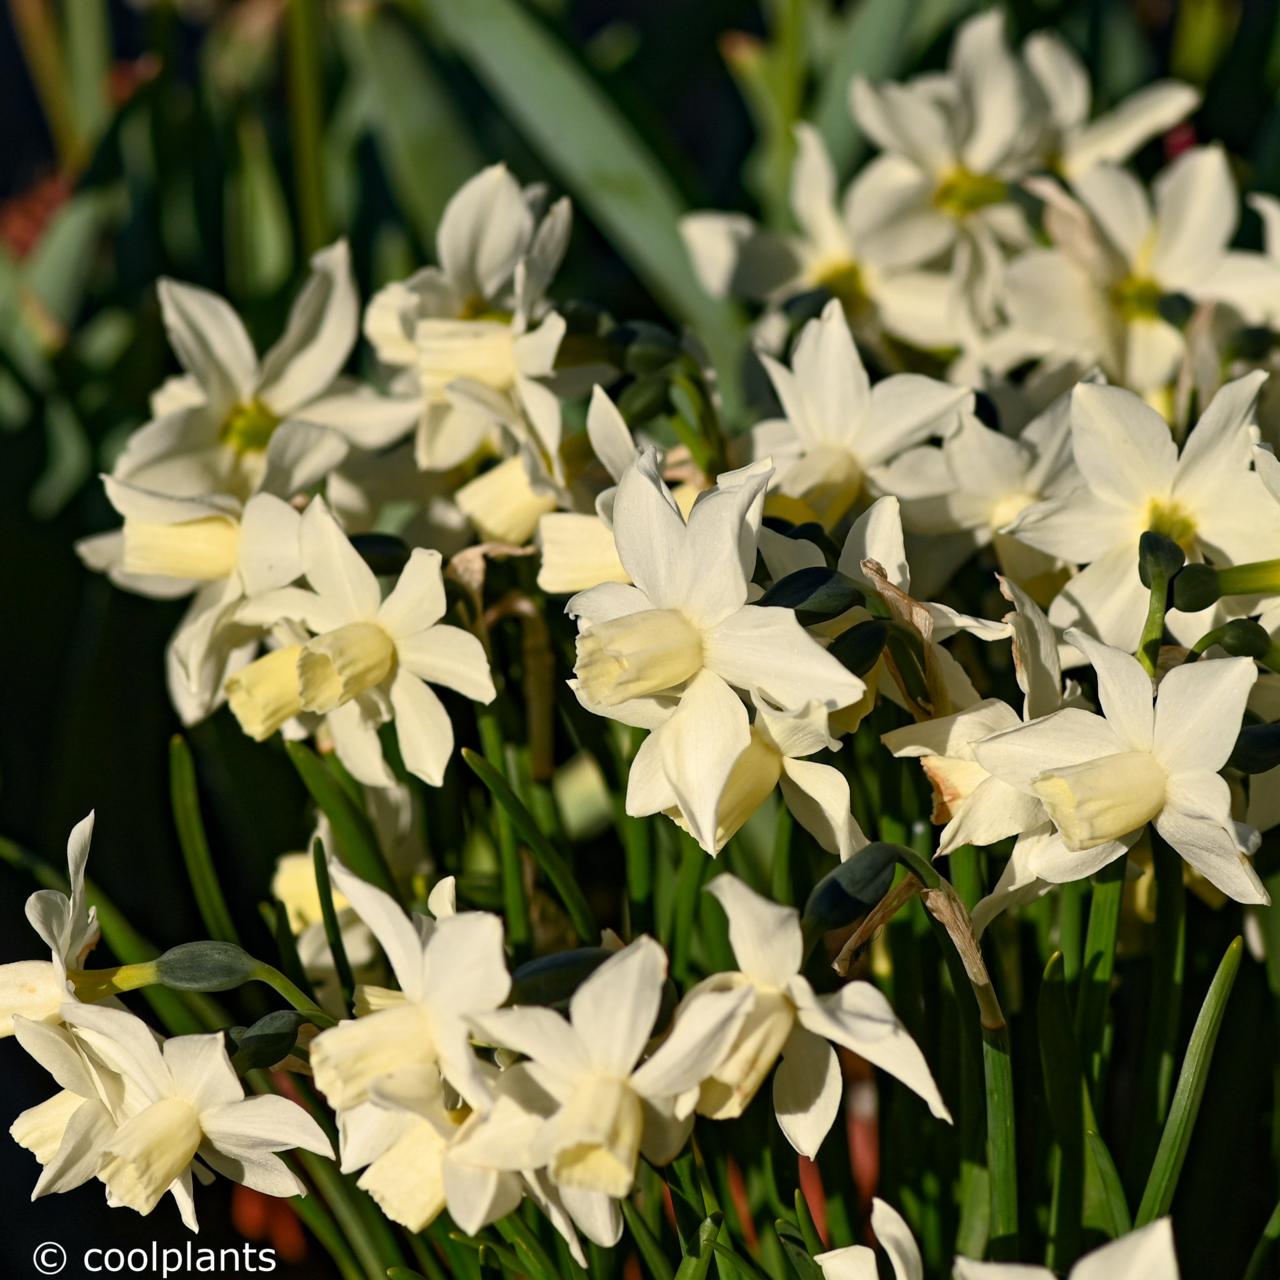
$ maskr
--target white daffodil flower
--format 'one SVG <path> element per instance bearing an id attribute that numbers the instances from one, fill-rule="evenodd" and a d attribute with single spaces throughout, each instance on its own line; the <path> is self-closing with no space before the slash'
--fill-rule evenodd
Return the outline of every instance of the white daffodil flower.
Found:
<path id="1" fill-rule="evenodd" d="M 347 243 L 342 240 L 314 255 L 311 275 L 295 301 L 281 339 L 260 360 L 240 319 L 225 300 L 204 289 L 162 279 L 158 290 L 166 332 L 186 374 L 166 384 L 153 400 L 154 419 L 131 436 L 113 471 L 116 478 L 156 492 L 178 495 L 231 493 L 245 499 L 259 486 L 272 437 L 283 424 L 303 421 L 362 448 L 380 448 L 408 432 L 416 415 L 416 401 L 381 396 L 340 376 L 357 336 L 359 314 Z"/>
<path id="2" fill-rule="evenodd" d="M 701 285 L 714 297 L 732 296 L 779 305 L 810 290 L 825 290 L 838 300 L 852 324 L 861 331 L 879 325 L 903 340 L 927 347 L 946 346 L 954 336 L 947 322 L 947 280 L 937 274 L 912 271 L 886 271 L 862 252 L 863 231 L 872 229 L 883 215 L 877 185 L 857 178 L 838 199 L 836 173 L 819 131 L 805 122 L 795 125 L 796 154 L 791 173 L 790 205 L 799 233 L 775 235 L 741 213 L 699 212 L 681 218 L 680 232 Z"/>
<path id="3" fill-rule="evenodd" d="M 696 1111 L 717 1120 L 741 1116 L 781 1054 L 773 1085 L 774 1110 L 785 1137 L 798 1152 L 813 1159 L 835 1119 L 843 1090 L 834 1044 L 850 1049 L 900 1081 L 924 1100 L 934 1117 L 952 1120 L 921 1052 L 881 992 L 867 982 L 850 982 L 832 994 L 818 996 L 801 972 L 805 947 L 797 911 L 762 898 L 730 874 L 721 874 L 705 888 L 716 897 L 728 917 L 729 939 L 741 971 L 713 974 L 685 996 L 687 1004 L 723 992 L 749 993 L 747 1018 L 721 1058 L 704 1075 Z"/>
<path id="4" fill-rule="evenodd" d="M 1171 1220 L 1167 1217 L 1156 1220 L 1094 1250 L 1077 1261 L 1067 1275 L 1067 1280 L 1179 1280 L 1180 1273 L 1175 1250 Z M 957 1257 L 954 1267 L 954 1280 L 1053 1280 L 1053 1272 L 1044 1267 L 1024 1264 L 979 1262 Z"/>
<path id="5" fill-rule="evenodd" d="M 902 498 L 905 521 L 914 532 L 929 534 L 972 532 L 979 546 L 991 545 L 1003 573 L 1047 602 L 1062 581 L 1061 561 L 1025 544 L 1006 530 L 1027 507 L 1076 487 L 1080 479 L 1071 456 L 1070 394 L 1058 398 L 1048 409 L 1028 423 L 1017 437 L 985 427 L 973 413 L 961 412 L 959 428 L 938 446 L 926 446 L 905 453 L 884 483 Z M 909 489 L 895 482 L 899 471 L 916 482 Z"/>
<path id="6" fill-rule="evenodd" d="M 420 410 L 415 449 L 419 468 L 448 471 L 487 447 L 504 451 L 504 438 L 535 447 L 551 474 L 559 479 L 560 408 L 555 393 L 543 382 L 551 373 L 565 326 L 562 317 L 546 309 L 545 294 L 567 248 L 570 223 L 569 201 L 560 199 L 539 222 L 536 210 L 542 196 L 536 188 L 522 189 L 503 164 L 485 169 L 459 188 L 446 207 L 437 234 L 438 267 L 427 267 L 405 281 L 384 287 L 370 302 L 364 321 L 364 333 L 385 365 L 407 371 L 398 386 L 414 385 Z"/>
<path id="7" fill-rule="evenodd" d="M 18 961 L 0 965 L 0 1038 L 14 1034 L 14 1016 L 40 1021 L 57 1021 L 63 1005 L 71 998 L 67 971 L 80 967 L 100 935 L 95 909 L 85 903 L 84 876 L 94 825 L 93 811 L 73 827 L 67 842 L 67 862 L 70 897 L 53 889 L 38 890 L 29 896 L 25 910 L 28 922 L 50 949 L 51 960 Z"/>
<path id="8" fill-rule="evenodd" d="M 780 708 L 797 708 L 817 699 L 830 710 L 857 701 L 865 686 L 805 632 L 791 610 L 747 604 L 768 471 L 757 466 L 721 476 L 716 488 L 698 496 L 686 520 L 658 475 L 655 452 L 647 448 L 621 478 L 614 501 L 613 518 L 617 552 L 634 585 L 608 582 L 572 597 L 566 609 L 580 623 L 573 689 L 587 710 L 654 731 L 663 770 L 695 837 L 705 850 L 714 848 L 718 805 L 735 763 L 752 741 L 747 711 L 740 694 L 760 693 Z"/>
<path id="9" fill-rule="evenodd" d="M 461 1138 L 479 1121 L 479 1114 L 449 1104 L 444 1079 L 434 1064 L 403 1067 L 372 1082 L 368 1102 L 341 1113 L 342 1171 L 348 1173 L 363 1169 L 357 1184 L 369 1193 L 388 1217 L 415 1232 L 423 1231 L 446 1207 L 461 1230 L 473 1235 L 518 1206 L 525 1192 L 519 1175 L 456 1158 Z"/>
<path id="10" fill-rule="evenodd" d="M 1256 372 L 1225 385 L 1210 402 L 1180 452 L 1164 420 L 1135 394 L 1118 388 L 1081 384 L 1072 393 L 1071 420 L 1073 456 L 1084 482 L 1076 489 L 1026 508 L 1006 532 L 1047 554 L 1088 567 L 1069 581 L 1048 610 L 1055 627 L 1080 626 L 1110 644 L 1133 650 L 1137 646 L 1150 597 L 1138 574 L 1138 542 L 1143 531 L 1153 530 L 1174 539 L 1192 560 L 1210 559 L 1221 566 L 1280 556 L 1280 507 L 1252 466 L 1257 429 L 1252 425 L 1259 391 L 1266 374 Z M 1198 613 L 1169 612 L 1166 624 L 1175 637 L 1188 646 L 1226 617 L 1221 607 Z"/>
<path id="11" fill-rule="evenodd" d="M 871 1227 L 877 1243 L 889 1257 L 896 1280 L 924 1280 L 923 1261 L 911 1231 L 900 1214 L 882 1199 L 872 1198 Z M 818 1254 L 814 1258 L 820 1269 L 824 1280 L 876 1280 L 879 1274 L 874 1250 L 866 1246 L 855 1245 Z"/>
<path id="12" fill-rule="evenodd" d="M 991 322 L 1000 297 L 1003 260 L 1009 250 L 1025 246 L 1030 238 L 1025 218 L 1011 198 L 1010 185 L 1035 169 L 1043 152 L 1048 121 L 1039 89 L 1031 75 L 1006 46 L 1002 14 L 994 10 L 966 21 L 956 33 L 946 74 L 923 76 L 907 83 L 875 86 L 856 76 L 850 86 L 850 105 L 857 123 L 883 152 L 863 170 L 864 200 L 879 212 L 864 240 L 866 254 L 888 265 L 913 266 L 940 259 L 949 264 L 954 294 L 983 326 Z"/>
<path id="13" fill-rule="evenodd" d="M 1048 109 L 1050 129 L 1045 139 L 1046 158 L 1056 170 L 1073 180 L 1099 164 L 1123 162 L 1149 140 L 1179 123 L 1199 106 L 1200 94 L 1194 87 L 1174 80 L 1158 81 L 1145 86 L 1090 123 L 1091 91 L 1088 72 L 1080 59 L 1056 33 L 1042 29 L 1029 36 L 1022 46 L 1022 58 L 1038 85 Z"/>
<path id="14" fill-rule="evenodd" d="M 718 804 L 714 847 L 705 850 L 715 856 L 777 788 L 794 816 L 824 849 L 846 860 L 868 843 L 851 811 L 849 783 L 839 769 L 803 758 L 822 750 L 838 751 L 840 743 L 830 735 L 828 708 L 816 700 L 799 709 L 781 710 L 755 695 L 750 743 L 733 765 Z M 628 782 L 627 811 L 636 815 L 664 812 L 687 830 L 689 823 L 680 808 L 678 798 L 664 771 L 657 734 L 643 741 L 633 760 Z"/>
<path id="15" fill-rule="evenodd" d="M 760 354 L 783 408 L 785 420 L 770 420 L 755 428 L 756 453 L 769 452 L 778 460 L 777 485 L 784 494 L 803 499 L 829 528 L 837 523 L 868 488 L 877 489 L 879 470 L 897 455 L 931 435 L 948 435 L 958 424 L 958 410 L 972 407 L 972 392 L 918 374 L 896 374 L 871 385 L 839 302 L 834 300 L 825 305 L 821 316 L 807 322 L 795 347 L 790 370 L 768 355 Z"/>
<path id="16" fill-rule="evenodd" d="M 126 1011 L 96 1005 L 66 1004 L 61 1015 L 69 1031 L 22 1019 L 17 1035 L 25 1050 L 50 1071 L 65 1090 L 83 1100 L 67 1124 L 56 1156 L 68 1181 L 74 1164 L 81 1182 L 94 1175 L 106 1185 L 109 1203 L 149 1215 L 167 1192 L 174 1196 L 186 1226 L 197 1231 L 192 1188 L 192 1173 L 207 1181 L 211 1170 L 265 1194 L 282 1197 L 306 1195 L 306 1188 L 275 1153 L 299 1148 L 332 1158 L 332 1147 L 317 1123 L 298 1105 L 274 1094 L 248 1098 L 228 1058 L 221 1033 L 178 1036 L 160 1044 L 145 1023 Z M 102 1077 L 110 1073 L 119 1078 L 105 1094 Z"/>
<path id="17" fill-rule="evenodd" d="M 1135 657 L 1073 629 L 1066 638 L 1088 656 L 1097 676 L 1102 716 L 1069 706 L 1023 726 L 995 734 L 973 748 L 979 766 L 1002 781 L 1042 803 L 1060 838 L 1028 857 L 1028 870 L 1038 878 L 1058 884 L 1088 876 L 1120 857 L 1136 842 L 1148 824 L 1197 871 L 1225 894 L 1243 903 L 1265 903 L 1270 900 L 1247 855 L 1257 845 L 1257 833 L 1232 821 L 1230 787 L 1219 774 L 1234 747 L 1257 669 L 1248 658 L 1207 659 L 1173 668 L 1161 681 L 1152 705 L 1152 680 Z"/>
<path id="18" fill-rule="evenodd" d="M 580 985 L 570 1001 L 568 1020 L 552 1010 L 527 1005 L 471 1018 L 479 1034 L 530 1059 L 526 1069 L 533 1082 L 557 1103 L 549 1118 L 520 1131 L 512 1125 L 508 1158 L 515 1168 L 545 1168 L 554 1184 L 618 1198 L 629 1195 L 642 1146 L 658 1164 L 672 1159 L 687 1135 L 699 1084 L 735 1036 L 746 1010 L 745 992 L 714 993 L 686 1001 L 665 1040 L 647 1060 L 640 1061 L 659 1011 L 667 966 L 665 953 L 651 938 L 641 937 L 608 959 Z"/>
<path id="19" fill-rule="evenodd" d="M 229 494 L 175 498 L 109 477 L 103 478 L 108 498 L 125 520 L 120 531 L 83 540 L 76 549 L 88 566 L 105 571 L 117 586 L 145 595 L 164 599 L 191 594 L 192 602 L 166 648 L 166 666 L 172 702 L 184 723 L 193 724 L 210 714 L 222 700 L 226 679 L 252 657 L 258 637 L 233 621 L 236 607 L 245 597 L 280 588 L 302 575 L 298 511 L 271 492 L 257 492 L 245 502 Z M 340 460 L 322 448 L 318 457 Z"/>
<path id="20" fill-rule="evenodd" d="M 302 515 L 300 533 L 303 568 L 312 589 L 286 588 L 250 599 L 236 611 L 239 622 L 268 627 L 285 618 L 304 624 L 313 634 L 306 643 L 278 648 L 235 674 L 228 683 L 229 702 L 244 731 L 260 741 L 303 711 L 323 715 L 339 758 L 357 779 L 371 786 L 394 785 L 377 736 L 378 726 L 393 719 L 406 769 L 430 785 L 439 786 L 452 753 L 453 735 L 449 716 L 428 682 L 441 684 L 485 704 L 496 696 L 487 658 L 479 641 L 466 630 L 439 623 L 446 606 L 440 553 L 417 547 L 392 591 L 383 600 L 376 576 L 352 546 L 319 497 Z"/>
<path id="21" fill-rule="evenodd" d="M 1022 792 L 988 773 L 976 759 L 975 745 L 997 734 L 1058 711 L 1063 699 L 1056 637 L 1046 617 L 1029 597 L 1008 580 L 1000 580 L 1003 593 L 1016 608 L 1003 619 L 1011 628 L 1015 670 L 1025 696 L 1022 717 L 1002 699 L 985 699 L 954 714 L 892 730 L 880 739 L 895 757 L 917 758 L 934 791 L 933 822 L 944 823 L 936 852 L 943 856 L 966 844 L 989 845 L 1045 822 L 1044 808 L 1037 797 Z"/>
<path id="22" fill-rule="evenodd" d="M 478 912 L 453 913 L 451 884 L 428 904 L 441 913 L 438 919 L 406 914 L 390 896 L 364 881 L 330 857 L 331 880 L 378 940 L 399 985 L 399 991 L 362 985 L 356 992 L 356 1017 L 324 1031 L 311 1043 L 311 1062 L 317 1085 L 335 1109 L 343 1113 L 368 1102 L 372 1085 L 400 1070 L 435 1067 L 469 1104 L 480 1107 L 488 1098 L 488 1086 L 469 1043 L 467 1018 L 496 1009 L 507 997 L 511 985 L 503 954 L 502 920 L 493 914 Z"/>
<path id="23" fill-rule="evenodd" d="M 1028 249 L 1005 268 L 1006 304 L 1013 331 L 1042 342 L 1047 351 L 1074 358 L 1082 367 L 1098 364 L 1111 379 L 1143 394 L 1157 393 L 1169 384 L 1185 351 L 1185 334 L 1161 315 L 1160 302 L 1168 295 L 1184 295 L 1196 301 L 1216 299 L 1253 311 L 1249 273 L 1234 265 L 1227 248 L 1238 222 L 1238 197 L 1223 151 L 1216 146 L 1185 151 L 1154 180 L 1151 199 L 1134 175 L 1108 164 L 1097 165 L 1073 180 L 1074 200 L 1048 179 L 1027 184 L 1045 203 L 1045 225 L 1055 247 Z"/>

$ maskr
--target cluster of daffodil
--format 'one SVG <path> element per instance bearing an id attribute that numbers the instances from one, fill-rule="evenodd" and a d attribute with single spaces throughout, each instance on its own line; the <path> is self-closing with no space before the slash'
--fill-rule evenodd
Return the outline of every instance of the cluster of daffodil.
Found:
<path id="1" fill-rule="evenodd" d="M 1121 163 L 1150 138 L 1183 120 L 1197 96 L 1183 84 L 1158 84 L 1091 120 L 1089 84 L 1081 64 L 1049 33 L 1010 50 L 997 13 L 968 21 L 944 71 L 902 83 L 853 82 L 849 105 L 861 129 L 881 149 L 841 196 L 817 132 L 797 132 L 792 205 L 798 232 L 766 231 L 741 214 L 698 214 L 681 229 L 706 288 L 763 304 L 748 381 L 762 405 L 754 420 L 725 423 L 715 380 L 694 337 L 679 340 L 553 303 L 550 293 L 571 234 L 567 202 L 522 186 L 495 165 L 464 184 L 443 215 L 436 264 L 373 295 L 362 316 L 346 243 L 318 252 L 281 337 L 261 358 L 227 302 L 201 288 L 163 281 L 161 312 L 181 373 L 155 393 L 152 420 L 136 431 L 103 481 L 123 524 L 78 545 L 121 589 L 191 601 L 166 653 L 175 708 L 188 726 L 227 706 L 246 735 L 313 742 L 340 794 L 325 801 L 316 854 L 281 859 L 274 888 L 315 1001 L 275 970 L 245 962 L 293 1003 L 304 1031 L 264 1063 L 238 1032 L 157 1038 L 117 997 L 157 983 L 214 992 L 236 950 L 176 953 L 115 969 L 84 966 L 99 933 L 83 884 L 90 819 L 68 846 L 70 897 L 42 891 L 27 913 L 53 958 L 0 969 L 0 1020 L 61 1089 L 11 1131 L 42 1165 L 36 1195 L 101 1180 L 111 1202 L 150 1213 L 167 1190 L 193 1229 L 192 1179 L 221 1173 L 274 1196 L 306 1188 L 281 1152 L 334 1156 L 319 1098 L 336 1116 L 336 1160 L 388 1217 L 417 1237 L 445 1211 L 461 1233 L 476 1237 L 529 1198 L 587 1267 L 580 1237 L 616 1246 L 642 1170 L 686 1158 L 697 1121 L 737 1121 L 769 1079 L 777 1124 L 794 1151 L 814 1160 L 842 1110 L 840 1048 L 898 1080 L 942 1123 L 952 1120 L 929 1063 L 879 987 L 836 978 L 822 967 L 825 943 L 843 978 L 878 925 L 915 892 L 978 996 L 991 1107 L 1006 1106 L 1001 1014 L 981 955 L 983 934 L 999 915 L 1095 875 L 1120 885 L 1125 869 L 1171 849 L 1204 894 L 1265 907 L 1269 897 L 1252 857 L 1280 817 L 1280 419 L 1253 336 L 1280 326 L 1280 204 L 1258 196 L 1268 251 L 1232 250 L 1238 194 L 1222 150 L 1194 146 L 1169 163 L 1149 191 Z M 700 853 L 679 888 L 722 908 L 734 967 L 708 967 L 680 992 L 634 901 L 601 936 L 556 842 L 564 824 L 515 795 L 494 708 L 509 700 L 545 755 L 556 690 L 568 686 L 566 722 L 614 787 L 604 801 L 619 834 L 656 830 Z M 477 718 L 505 845 L 535 856 L 500 859 L 504 918 L 485 906 L 415 834 Z M 768 897 L 711 861 L 758 818 L 796 823 L 830 864 L 803 908 Z M 1171 1280 L 1178 1273 L 1167 1215 L 1079 1257 L 1074 1280 Z M 959 1256 L 957 1280 L 1050 1275 L 1011 1261 L 1012 1139 L 989 1138 L 992 1237 L 998 1261 Z M 565 904 L 583 947 L 547 947 L 531 970 L 529 921 L 516 919 L 535 862 Z M 865 798 L 895 757 L 917 759 L 933 795 L 936 843 L 890 797 Z M 927 855 L 979 849 L 996 869 L 967 911 Z M 899 1280 L 923 1276 L 905 1222 L 878 1200 L 870 1220 Z M 816 1254 L 826 1280 L 876 1275 L 875 1255 L 862 1245 Z M 528 628 L 519 662 L 502 663 L 493 631 L 504 618 Z M 315 1083 L 288 1099 L 256 1068 L 269 1065 Z M 978 583 L 979 614 L 926 597 L 959 600 L 957 574 Z M 364 827 L 378 864 L 353 865 L 351 830 Z M 362 328 L 371 377 L 346 376 Z M 644 881 L 647 844 L 628 849 L 628 880 Z M 495 565 L 518 584 L 499 599 L 488 589 Z"/>

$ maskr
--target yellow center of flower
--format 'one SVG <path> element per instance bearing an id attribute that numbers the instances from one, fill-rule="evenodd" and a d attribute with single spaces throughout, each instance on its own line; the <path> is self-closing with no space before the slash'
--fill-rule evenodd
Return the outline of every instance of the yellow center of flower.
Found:
<path id="1" fill-rule="evenodd" d="M 1007 187 L 1004 181 L 989 175 L 974 173 L 959 166 L 942 177 L 933 192 L 933 203 L 941 212 L 954 219 L 961 220 L 982 209 L 1001 202 L 1007 198 Z"/>
<path id="2" fill-rule="evenodd" d="M 994 530 L 1001 530 L 1012 523 L 1022 511 L 1036 500 L 1032 495 L 1020 492 L 1015 492 L 1001 497 L 992 507 L 989 517 L 990 526 Z"/>
<path id="3" fill-rule="evenodd" d="M 230 707 L 244 732 L 257 741 L 264 741 L 303 710 L 298 665 L 302 645 L 292 645 L 271 652 L 251 663 L 229 678 L 225 687 Z M 311 861 L 308 856 L 308 875 Z"/>
<path id="4" fill-rule="evenodd" d="M 415 331 L 420 373 L 424 391 L 432 396 L 439 395 L 451 381 L 466 379 L 481 383 L 499 391 L 509 390 L 514 384 L 518 373 L 515 348 L 515 334 L 510 323 L 504 320 L 486 318 L 464 322 L 430 319 L 419 321 Z"/>
<path id="5" fill-rule="evenodd" d="M 825 290 L 840 301 L 847 316 L 852 319 L 866 312 L 870 302 L 862 270 L 853 259 L 832 259 L 816 263 L 810 273 L 813 284 L 817 287 Z"/>
<path id="6" fill-rule="evenodd" d="M 1125 321 L 1156 318 L 1159 314 L 1159 303 L 1163 293 L 1158 283 L 1150 278 L 1138 276 L 1127 276 L 1111 287 L 1110 294 L 1112 304 Z"/>
<path id="7" fill-rule="evenodd" d="M 1161 812 L 1165 801 L 1167 775 L 1150 752 L 1132 751 L 1105 756 L 1041 775 L 1033 784 L 1034 793 L 1040 798 L 1067 846 L 1073 850 L 1084 850 L 1115 840 L 1144 826 Z"/>
<path id="8" fill-rule="evenodd" d="M 378 623 L 362 621 L 350 623 L 315 638 L 302 647 L 297 663 L 301 704 L 305 710 L 325 714 L 388 679 L 396 666 L 396 651 L 394 641 Z"/>
<path id="9" fill-rule="evenodd" d="M 126 519 L 123 529 L 124 552 L 121 568 L 131 574 L 203 581 L 214 581 L 229 576 L 237 568 L 240 530 L 238 522 L 229 517 L 213 516 L 171 524 L 162 524 Z"/>
<path id="10" fill-rule="evenodd" d="M 758 987 L 748 1015 L 728 1053 L 712 1075 L 702 1082 L 696 1110 L 700 1114 L 718 1120 L 731 1119 L 741 1115 L 772 1068 L 793 1028 L 795 1020 L 795 1008 L 782 991 Z"/>
<path id="11" fill-rule="evenodd" d="M 145 1215 L 151 1212 L 170 1186 L 191 1164 L 203 1136 L 196 1109 L 183 1098 L 166 1098 L 152 1104 L 124 1124 L 106 1146 L 105 1157 L 98 1174 L 116 1201 Z"/>
<path id="12" fill-rule="evenodd" d="M 1148 505 L 1146 526 L 1148 530 L 1167 536 L 1189 553 L 1195 548 L 1197 536 L 1197 525 L 1193 515 L 1176 501 L 1151 499 Z"/>
<path id="13" fill-rule="evenodd" d="M 631 1191 L 643 1124 L 641 1100 L 624 1080 L 601 1076 L 587 1079 L 573 1093 L 557 1118 L 557 1127 L 566 1136 L 563 1144 L 554 1152 L 550 1164 L 551 1177 L 558 1185 L 600 1192 L 616 1198 L 626 1196 Z"/>
<path id="14" fill-rule="evenodd" d="M 281 420 L 275 413 L 258 399 L 235 407 L 224 422 L 220 433 L 222 441 L 239 454 L 252 453 L 264 451 Z"/>
<path id="15" fill-rule="evenodd" d="M 703 665 L 702 637 L 682 613 L 668 608 L 642 611 L 595 625 L 578 636 L 576 673 L 588 698 L 607 707 L 633 698 L 674 690 L 696 675 Z"/>

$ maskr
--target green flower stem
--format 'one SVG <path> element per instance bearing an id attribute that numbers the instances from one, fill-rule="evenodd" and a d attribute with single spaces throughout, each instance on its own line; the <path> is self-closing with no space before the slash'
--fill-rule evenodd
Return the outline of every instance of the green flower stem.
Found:
<path id="1" fill-rule="evenodd" d="M 239 938 L 222 890 L 210 850 L 201 814 L 194 762 L 186 740 L 179 733 L 171 738 L 169 755 L 171 806 L 186 869 L 201 917 L 212 939 L 239 944 Z"/>
<path id="2" fill-rule="evenodd" d="M 254 977 L 272 988 L 317 1027 L 326 1028 L 337 1025 L 337 1020 L 306 996 L 289 978 L 269 964 L 259 961 L 254 970 Z"/>
<path id="3" fill-rule="evenodd" d="M 671 944 L 671 969 L 673 974 L 682 979 L 688 976 L 695 921 L 700 900 L 700 894 L 711 860 L 698 844 L 681 830 L 678 837 L 681 856 L 676 888 L 673 933 Z"/>
<path id="4" fill-rule="evenodd" d="M 321 78 L 323 63 L 320 34 L 323 23 L 323 7 L 318 0 L 289 0 L 287 12 L 287 42 L 289 113 L 296 190 L 303 244 L 308 256 L 324 246 L 329 237 L 327 204 L 323 173 Z"/>
<path id="5" fill-rule="evenodd" d="M 647 821 L 626 814 L 624 799 L 615 796 L 615 825 L 623 845 L 625 860 L 629 935 L 635 937 L 642 933 L 652 933 L 654 926 L 653 893 L 653 850 L 651 846 L 649 827 Z"/>
<path id="6" fill-rule="evenodd" d="M 314 873 L 317 891 L 320 902 L 323 925 L 335 970 L 343 994 L 344 1008 L 353 1008 L 355 984 L 352 971 L 343 940 L 333 900 L 332 890 L 323 843 L 318 838 L 313 841 L 312 854 Z"/>
<path id="7" fill-rule="evenodd" d="M 776 902 L 785 905 L 795 905 L 793 878 L 792 838 L 794 825 L 790 809 L 780 799 L 775 830 L 771 879 L 771 895 Z"/>
<path id="8" fill-rule="evenodd" d="M 1111 982 L 1114 972 L 1116 940 L 1128 858 L 1123 855 L 1101 870 L 1095 877 L 1084 949 L 1076 1014 L 1076 1036 L 1092 1098 L 1097 1106 L 1106 1056 L 1107 1022 Z"/>
<path id="9" fill-rule="evenodd" d="M 1220 595 L 1268 595 L 1280 592 L 1280 558 L 1228 567 L 1218 570 L 1217 577 Z"/>
<path id="10" fill-rule="evenodd" d="M 1148 608 L 1136 655 L 1148 674 L 1154 677 L 1160 649 L 1163 639 L 1168 596 L 1168 576 L 1161 573 L 1152 578 Z"/>
<path id="11" fill-rule="evenodd" d="M 977 1002 L 981 1029 L 987 1127 L 987 1159 L 990 1178 L 990 1251 L 998 1261 L 1018 1257 L 1018 1185 L 1013 1074 L 1008 1027 L 962 904 L 950 885 L 939 876 L 927 858 L 905 847 L 899 851 L 899 859 L 925 884 L 924 901 L 937 930 L 945 931 L 948 941 L 943 943 L 943 953 L 958 992 L 967 981 Z M 971 1233 L 975 1230 L 972 1213 L 965 1229 Z"/>
<path id="12" fill-rule="evenodd" d="M 496 803 L 492 808 L 495 838 L 497 842 L 502 883 L 503 909 L 508 941 L 515 955 L 523 957 L 531 945 L 532 933 L 519 848 L 513 821 L 505 806 Z M 505 780 L 507 776 L 504 744 L 500 727 L 492 708 L 480 707 L 476 713 L 483 757 Z"/>
<path id="13" fill-rule="evenodd" d="M 385 1280 L 388 1263 L 382 1259 L 376 1246 L 369 1236 L 362 1216 L 354 1200 L 356 1192 L 346 1181 L 329 1159 L 299 1149 L 296 1154 L 306 1174 L 332 1212 L 344 1238 L 349 1244 L 369 1280 Z"/>

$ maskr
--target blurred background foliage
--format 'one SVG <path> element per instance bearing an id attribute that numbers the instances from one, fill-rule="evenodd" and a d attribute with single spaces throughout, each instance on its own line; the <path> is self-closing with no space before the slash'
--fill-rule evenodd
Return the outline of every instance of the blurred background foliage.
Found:
<path id="1" fill-rule="evenodd" d="M 95 477 L 148 412 L 148 396 L 174 368 L 162 334 L 154 285 L 165 274 L 225 293 L 260 338 L 276 332 L 311 251 L 340 234 L 349 236 L 363 296 L 433 258 L 434 229 L 449 194 L 482 165 L 501 158 L 525 181 L 542 180 L 573 198 L 576 231 L 557 295 L 698 331 L 718 365 L 730 413 L 745 425 L 738 374 L 746 333 L 744 316 L 700 292 L 676 234 L 677 215 L 691 208 L 746 209 L 785 227 L 793 122 L 813 119 L 846 177 L 866 153 L 845 101 L 851 74 L 888 79 L 942 64 L 955 24 L 982 6 L 966 0 L 335 0 L 6 0 L 0 7 L 0 785 L 0 834 L 56 858 L 70 825 L 93 806 L 99 813 L 91 873 L 146 934 L 164 946 L 199 934 L 167 799 L 167 740 L 176 727 L 163 686 L 162 647 L 181 609 L 125 594 L 79 567 L 72 542 L 115 523 Z M 1227 145 L 1243 188 L 1280 193 L 1280 5 L 1273 0 L 1011 0 L 1005 7 L 1013 37 L 1055 26 L 1089 64 L 1099 110 L 1156 76 L 1173 75 L 1202 87 L 1205 103 L 1186 128 Z M 254 919 L 277 855 L 305 840 L 305 805 L 296 777 L 281 756 L 253 748 L 223 711 L 191 734 L 211 832 L 239 918 Z M 24 875 L 0 865 L 0 961 L 29 955 Z M 101 1245 L 149 1242 L 157 1227 L 77 1198 L 77 1235 Z M 0 1244 L 22 1268 L 39 1240 L 67 1238 L 66 1207 L 43 1201 Z M 1222 1142 L 1252 1098 L 1264 1109 L 1269 1072 L 1242 1075 L 1243 1096 L 1210 1099 L 1198 1142 Z M 43 1095 L 39 1067 L 7 1055 L 5 1120 Z M 216 1212 L 209 1197 L 206 1236 L 272 1230 L 243 1204 Z M 1243 982 L 1224 1034 L 1224 1050 L 1250 1056 L 1250 999 Z M 30 1184 L 29 1156 L 0 1143 L 0 1177 L 7 1193 Z M 1186 1275 L 1233 1274 L 1212 1264 L 1184 1234 Z M 1188 1196 L 1213 1173 L 1209 1153 L 1183 1179 Z M 1138 163 L 1148 175 L 1161 163 L 1159 142 Z M 1236 1161 L 1267 1160 L 1242 1140 Z M 1258 1215 L 1215 1199 L 1215 1213 Z"/>

